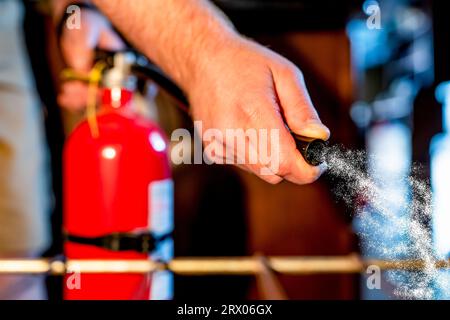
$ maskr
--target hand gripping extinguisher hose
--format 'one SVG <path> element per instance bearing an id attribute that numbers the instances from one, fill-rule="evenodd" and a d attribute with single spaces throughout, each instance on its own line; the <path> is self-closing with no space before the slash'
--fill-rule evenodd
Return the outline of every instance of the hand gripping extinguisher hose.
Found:
<path id="1" fill-rule="evenodd" d="M 138 59 L 138 63 L 132 67 L 132 71 L 137 75 L 143 76 L 152 80 L 164 90 L 174 97 L 178 102 L 179 107 L 188 112 L 189 108 L 189 104 L 188 100 L 180 88 L 174 83 L 158 68 L 147 60 L 144 56 L 140 55 L 135 51 L 136 56 L 143 59 Z M 308 164 L 315 166 L 320 164 L 326 160 L 328 146 L 327 142 L 320 139 L 312 139 L 308 137 L 301 136 L 291 132 L 298 149 Z M 58 38 L 61 37 L 63 26 L 69 15 L 65 14 L 58 25 Z M 91 129 L 93 136 L 98 135 L 98 128 L 96 127 L 95 116 L 93 116 L 90 121 Z M 112 52 L 104 50 L 97 50 L 97 56 L 102 55 L 108 57 L 112 57 Z M 94 6 L 81 4 L 83 8 L 96 11 L 98 9 Z M 92 91 L 94 91 L 96 85 L 92 82 Z M 95 112 L 95 108 L 91 109 Z"/>
<path id="2" fill-rule="evenodd" d="M 132 72 L 138 76 L 142 76 L 150 79 L 156 83 L 161 88 L 175 98 L 181 108 L 185 111 L 189 112 L 189 102 L 188 100 L 180 88 L 175 84 L 157 67 L 144 58 L 143 57 L 141 64 L 137 64 L 132 67 Z M 324 140 L 301 136 L 290 131 L 296 143 L 297 148 L 304 158 L 307 163 L 313 166 L 317 166 L 326 161 L 328 147 L 328 143 Z"/>
<path id="3" fill-rule="evenodd" d="M 189 114 L 189 102 L 182 90 L 157 67 L 143 56 L 133 51 L 127 50 L 127 52 L 133 52 L 136 56 L 136 63 L 131 66 L 131 73 L 140 78 L 151 80 L 170 95 L 178 102 L 178 106 Z M 297 135 L 291 131 L 291 134 L 295 141 L 298 149 L 307 163 L 313 166 L 316 166 L 326 161 L 328 147 L 328 143 L 323 140 Z M 94 137 L 98 134 L 98 129 L 95 122 L 95 101 L 96 97 L 94 93 L 97 91 L 99 78 L 104 68 L 108 68 L 113 56 L 116 52 L 112 52 L 98 49 L 96 53 L 98 64 L 91 75 L 88 79 L 91 90 L 89 90 L 90 101 L 88 111 L 88 119 L 91 119 L 90 123 L 92 132 Z M 70 70 L 63 71 L 63 77 L 67 79 L 73 78 L 82 79 L 80 75 L 72 74 Z"/>

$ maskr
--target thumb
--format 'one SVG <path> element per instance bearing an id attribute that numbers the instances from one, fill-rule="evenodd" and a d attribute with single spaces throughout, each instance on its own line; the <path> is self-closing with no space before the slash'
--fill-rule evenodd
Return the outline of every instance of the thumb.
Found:
<path id="1" fill-rule="evenodd" d="M 321 121 L 313 105 L 306 88 L 302 73 L 293 65 L 289 65 L 285 68 L 273 72 L 275 87 L 283 114 L 290 129 L 297 134 L 307 137 L 328 140 L 330 136 L 330 131 Z"/>

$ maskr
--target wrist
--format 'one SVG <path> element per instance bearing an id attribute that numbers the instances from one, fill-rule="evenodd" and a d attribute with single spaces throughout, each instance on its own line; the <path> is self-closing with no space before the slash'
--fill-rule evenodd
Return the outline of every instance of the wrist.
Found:
<path id="1" fill-rule="evenodd" d="M 205 27 L 202 31 L 197 33 L 195 39 L 191 40 L 187 50 L 189 54 L 179 51 L 186 63 L 180 63 L 179 76 L 180 85 L 187 93 L 200 82 L 205 81 L 205 73 L 212 67 L 223 57 L 237 50 L 241 46 L 242 38 L 235 30 L 232 25 L 227 24 L 213 27 Z"/>

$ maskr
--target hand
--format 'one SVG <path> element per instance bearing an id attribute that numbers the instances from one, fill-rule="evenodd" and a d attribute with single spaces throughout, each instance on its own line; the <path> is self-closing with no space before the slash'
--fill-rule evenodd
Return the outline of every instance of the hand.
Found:
<path id="1" fill-rule="evenodd" d="M 81 10 L 81 29 L 69 29 L 64 27 L 61 35 L 60 44 L 63 57 L 67 66 L 82 74 L 88 74 L 92 67 L 96 48 L 114 51 L 120 50 L 125 48 L 125 44 L 112 28 L 108 20 L 101 13 L 88 9 Z M 78 110 L 85 107 L 87 98 L 87 85 L 81 82 L 75 81 L 63 83 L 58 98 L 58 103 L 65 108 L 72 110 Z"/>
<path id="2" fill-rule="evenodd" d="M 239 166 L 257 175 L 269 183 L 276 184 L 284 179 L 299 184 L 311 183 L 317 179 L 323 170 L 322 166 L 314 167 L 307 164 L 297 149 L 294 140 L 286 127 L 283 118 L 292 131 L 300 135 L 327 140 L 330 134 L 328 129 L 321 122 L 308 94 L 301 72 L 295 65 L 279 55 L 251 41 L 236 36 L 221 45 L 220 50 L 215 50 L 212 56 L 201 52 L 198 58 L 201 63 L 190 84 L 186 86 L 193 112 L 194 119 L 202 121 L 203 131 L 212 128 L 220 130 L 224 137 L 226 129 L 278 129 L 279 137 L 276 142 L 269 139 L 267 146 L 270 154 L 271 148 L 278 151 L 278 163 L 265 163 L 258 158 L 258 163 L 249 163 L 250 156 L 248 146 L 244 154 L 240 154 L 233 142 L 219 139 L 204 141 L 205 149 L 212 143 L 216 145 L 210 148 L 215 150 L 215 162 L 225 162 L 227 149 L 231 157 L 245 159 L 245 163 Z M 250 142 L 250 146 L 261 155 L 258 145 Z"/>

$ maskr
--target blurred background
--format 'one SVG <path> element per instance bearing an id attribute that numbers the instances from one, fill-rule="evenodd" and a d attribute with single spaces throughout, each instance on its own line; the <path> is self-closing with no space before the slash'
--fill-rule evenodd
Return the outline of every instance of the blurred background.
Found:
<path id="1" fill-rule="evenodd" d="M 450 251 L 450 196 L 450 139 L 447 131 L 450 125 L 450 86 L 445 83 L 450 80 L 449 19 L 445 1 L 427 0 L 334 1 L 330 0 L 222 0 L 215 2 L 231 19 L 239 31 L 287 57 L 298 65 L 305 75 L 307 86 L 324 123 L 331 129 L 333 142 L 342 144 L 348 149 L 366 149 L 369 155 L 382 155 L 382 161 L 371 164 L 367 170 L 395 191 L 409 193 L 398 177 L 407 174 L 413 162 L 421 163 L 419 175 L 432 184 L 435 206 L 432 219 L 422 223 L 432 230 L 436 249 L 447 256 Z M 241 256 L 248 255 L 313 256 L 344 255 L 356 252 L 373 258 L 374 254 L 357 236 L 358 222 L 354 210 L 338 200 L 332 193 L 333 181 L 324 177 L 312 185 L 298 186 L 288 183 L 272 186 L 234 167 L 201 165 L 182 165 L 174 167 L 175 193 L 175 256 Z M 24 26 L 27 44 L 46 120 L 46 133 L 51 157 L 54 204 L 52 215 L 53 244 L 45 255 L 54 256 L 62 253 L 62 196 L 61 157 L 65 138 L 83 115 L 63 111 L 55 101 L 62 65 L 51 21 L 36 2 L 25 1 L 26 17 Z M 383 283 L 381 290 L 367 290 L 364 275 L 315 275 L 311 276 L 278 276 L 287 297 L 291 299 L 383 299 L 392 297 L 393 284 Z M 258 282 L 249 277 L 175 277 L 175 298 L 263 298 Z M 165 95 L 160 93 L 144 102 L 168 133 L 179 127 L 192 128 L 191 120 L 171 104 Z M 61 279 L 55 277 L 47 279 L 50 298 L 61 299 Z M 224 203 L 224 195 L 231 200 Z"/>

